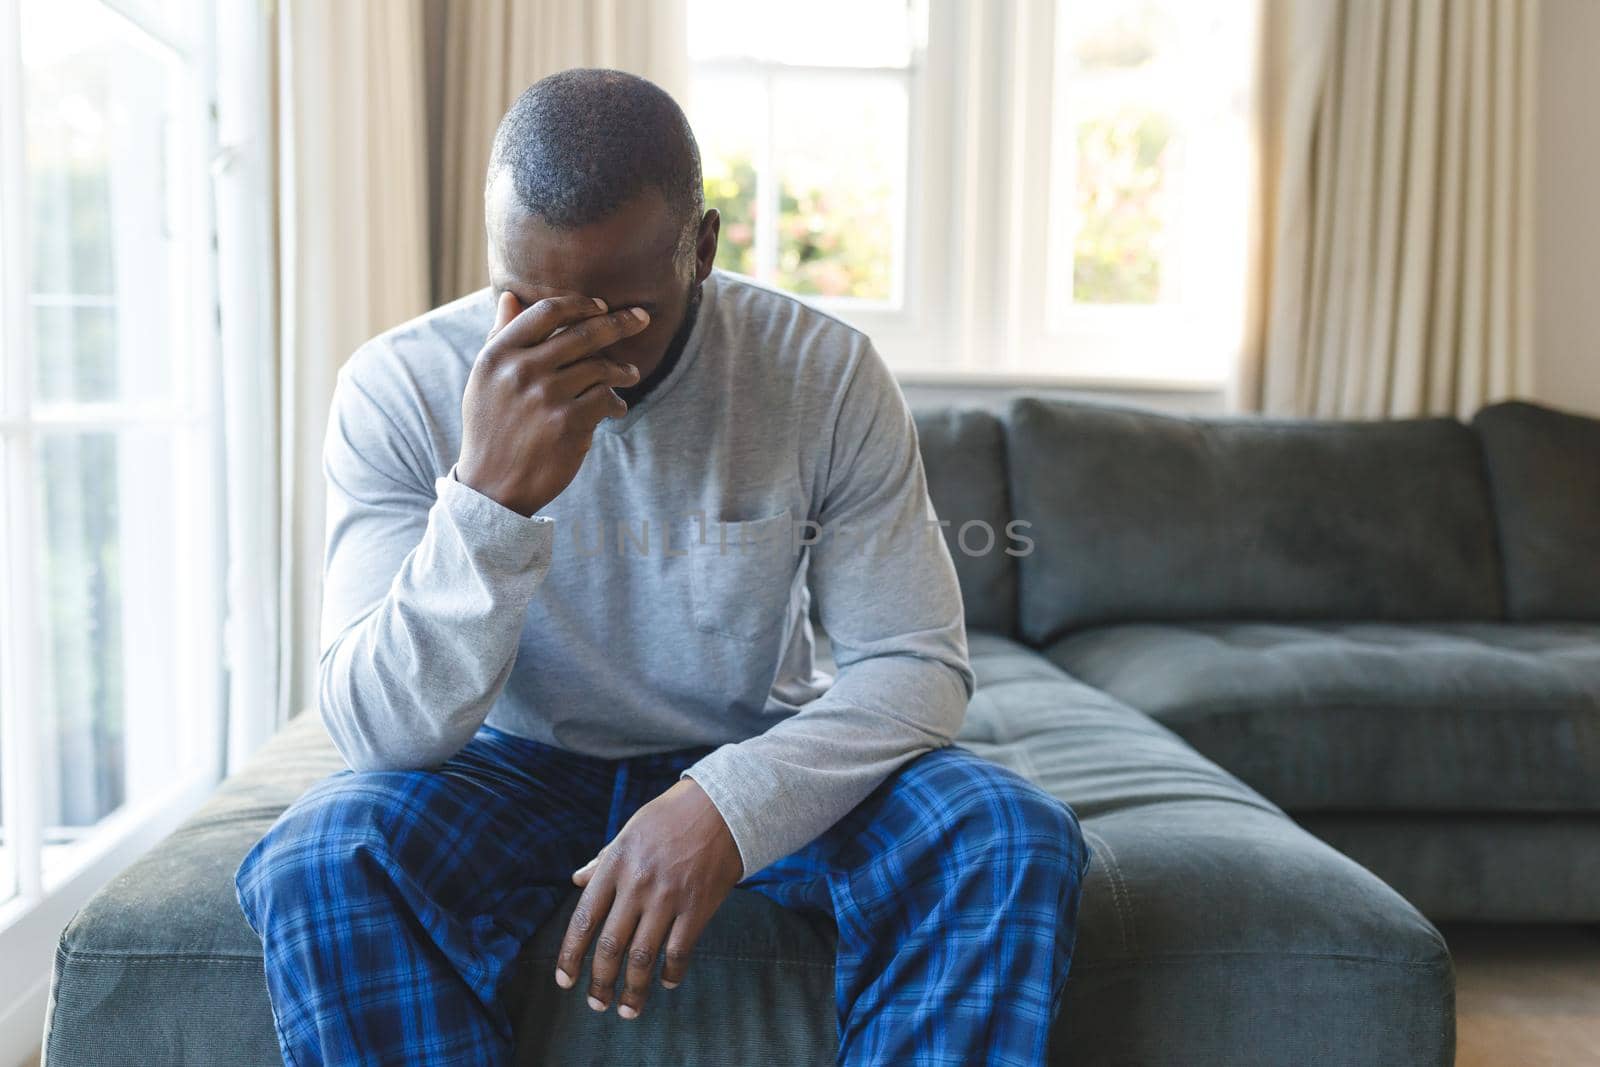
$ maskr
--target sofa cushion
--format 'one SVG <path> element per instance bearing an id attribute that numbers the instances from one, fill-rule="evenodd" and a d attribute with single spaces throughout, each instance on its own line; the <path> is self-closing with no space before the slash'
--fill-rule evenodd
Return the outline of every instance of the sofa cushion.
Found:
<path id="1" fill-rule="evenodd" d="M 1079 1065 L 1449 1064 L 1454 1045 L 1453 970 L 1444 942 L 1433 926 L 1372 874 L 1302 831 L 1273 805 L 1149 718 L 1071 679 L 1037 654 L 996 636 L 974 633 L 970 645 L 980 685 L 958 742 L 1038 782 L 1074 807 L 1093 850 L 1068 991 L 1052 1039 L 1052 1061 Z M 301 715 L 188 824 L 100 893 L 63 933 L 53 992 L 48 1064 L 278 1064 L 260 952 L 233 899 L 232 874 L 248 847 L 296 795 L 339 763 L 317 716 Z M 735 890 L 706 927 L 682 988 L 652 993 L 652 1008 L 635 1021 L 595 1013 L 547 980 L 577 889 L 531 939 L 520 962 L 519 1063 L 581 1064 L 832 1064 L 837 1042 L 831 921 L 783 909 L 755 892 Z"/>
<path id="2" fill-rule="evenodd" d="M 1402 897 L 1358 864 L 1306 833 L 1267 800 L 1146 716 L 1054 669 L 1037 654 L 1008 641 L 981 634 L 972 636 L 972 661 L 980 683 L 958 742 L 1032 779 L 1074 807 L 1092 851 L 1068 993 L 1051 1041 L 1051 1062 L 1094 1065 L 1357 1063 L 1449 1064 L 1454 1054 L 1453 967 L 1440 933 Z"/>
<path id="3" fill-rule="evenodd" d="M 1049 649 L 1049 658 L 1075 676 L 1152 715 L 1201 751 L 1289 810 L 1492 811 L 1600 811 L 1600 624 L 1439 623 L 1424 626 L 1377 623 L 1211 623 L 1129 624 L 1096 628 L 1068 636 Z"/>
<path id="4" fill-rule="evenodd" d="M 52 1067 L 154 1064 L 193 1065 L 229 1063 L 244 1067 L 282 1064 L 266 993 L 261 945 L 237 904 L 232 876 L 245 855 L 284 809 L 314 781 L 345 765 L 316 715 L 301 714 L 264 746 L 241 772 L 228 778 L 192 817 L 93 896 L 65 928 L 58 943 L 43 1058 Z"/>
<path id="5" fill-rule="evenodd" d="M 1472 419 L 1484 449 L 1498 522 L 1505 573 L 1507 611 L 1510 619 L 1600 621 L 1600 469 L 1600 421 L 1522 401 L 1510 401 L 1487 406 Z"/>
<path id="6" fill-rule="evenodd" d="M 1017 606 L 1016 559 L 1004 550 L 1012 545 L 1005 530 L 1011 518 L 1005 469 L 1003 430 L 997 416 L 978 408 L 939 408 L 915 411 L 914 417 L 930 495 L 958 575 L 969 628 L 1007 634 L 1014 632 Z"/>
<path id="7" fill-rule="evenodd" d="M 1310 812 L 1295 816 L 1300 825 L 1376 874 L 1434 921 L 1597 923 L 1600 917 L 1600 817 L 1593 813 L 1466 813 Z"/>
<path id="8" fill-rule="evenodd" d="M 1069 630 L 1099 623 L 1199 619 L 1492 619 L 1501 615 L 1501 586 L 1492 513 L 1477 441 L 1471 429 L 1449 418 L 1355 421 L 1324 421 L 1182 416 L 1095 404 L 1024 398 L 1012 404 L 1006 424 L 1012 508 L 1037 544 L 1020 565 L 1020 634 L 1040 646 Z"/>

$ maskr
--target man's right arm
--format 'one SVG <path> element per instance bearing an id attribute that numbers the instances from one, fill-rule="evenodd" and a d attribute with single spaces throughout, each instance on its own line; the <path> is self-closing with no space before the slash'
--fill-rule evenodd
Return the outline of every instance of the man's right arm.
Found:
<path id="1" fill-rule="evenodd" d="M 323 452 L 327 513 L 319 669 L 319 706 L 326 726 L 346 762 L 357 771 L 435 766 L 469 742 L 502 690 L 512 668 L 528 604 L 549 566 L 555 532 L 551 519 L 520 515 L 455 479 L 455 467 L 429 484 L 414 466 L 413 452 L 391 419 L 349 372 L 349 363 L 338 374 Z"/>
<path id="2" fill-rule="evenodd" d="M 536 513 L 563 491 L 580 468 L 599 420 L 627 411 L 613 388 L 638 381 L 638 367 L 610 358 L 604 349 L 645 329 L 649 316 L 640 309 L 608 310 L 602 301 L 576 294 L 544 299 L 525 309 L 511 293 L 500 294 L 495 322 L 465 384 L 460 455 L 447 474 L 435 477 L 417 456 L 428 429 L 401 430 L 394 418 L 415 414 L 404 397 L 391 398 L 387 410 L 360 382 L 361 358 L 352 359 L 338 373 L 322 456 L 327 504 L 318 688 L 320 712 L 338 749 L 354 770 L 410 769 L 438 765 L 465 745 L 485 720 L 512 670 L 529 602 L 551 563 L 554 523 Z"/>

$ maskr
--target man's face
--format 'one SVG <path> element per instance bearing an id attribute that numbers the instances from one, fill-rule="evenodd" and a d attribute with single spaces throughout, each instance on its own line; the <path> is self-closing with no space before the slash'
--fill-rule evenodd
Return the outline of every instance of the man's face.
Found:
<path id="1" fill-rule="evenodd" d="M 713 209 L 701 220 L 693 256 L 678 256 L 679 224 L 659 191 L 649 190 L 598 222 L 574 229 L 552 228 L 519 205 L 510 173 L 502 170 L 490 187 L 486 203 L 490 280 L 495 296 L 509 289 L 525 307 L 551 295 L 578 294 L 603 299 L 612 310 L 637 305 L 650 313 L 650 323 L 644 330 L 605 349 L 609 357 L 638 366 L 641 381 L 651 376 L 683 322 L 693 289 L 708 276 L 715 256 L 719 218 Z"/>

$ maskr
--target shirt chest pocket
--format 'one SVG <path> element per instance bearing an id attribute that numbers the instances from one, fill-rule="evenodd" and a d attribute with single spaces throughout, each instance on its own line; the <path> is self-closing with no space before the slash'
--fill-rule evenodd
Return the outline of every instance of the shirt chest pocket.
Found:
<path id="1" fill-rule="evenodd" d="M 789 508 L 776 514 L 739 521 L 710 521 L 696 527 L 688 542 L 693 623 L 701 631 L 754 642 L 777 633 L 786 617 L 797 558 Z"/>

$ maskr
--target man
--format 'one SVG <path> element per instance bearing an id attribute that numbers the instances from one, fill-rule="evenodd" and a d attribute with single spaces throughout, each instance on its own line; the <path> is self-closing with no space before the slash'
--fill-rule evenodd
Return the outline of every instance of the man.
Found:
<path id="1" fill-rule="evenodd" d="M 485 187 L 491 286 L 369 341 L 339 372 L 325 446 L 328 518 L 319 710 L 349 767 L 318 783 L 285 811 L 237 871 L 239 902 L 262 941 L 279 1042 L 289 1063 L 509 1063 L 513 1044 L 505 981 L 522 945 L 575 887 L 581 890 L 551 981 L 628 1020 L 645 1010 L 657 962 L 665 989 L 689 979 L 696 939 L 734 886 L 836 918 L 841 1062 L 1040 1064 L 1066 981 L 1087 852 L 1072 810 L 1021 777 L 954 744 L 973 686 L 956 573 L 931 511 L 912 418 L 867 337 L 829 315 L 714 267 L 720 221 L 704 207 L 698 149 L 682 110 L 653 83 L 617 71 L 575 69 L 540 80 L 511 107 L 497 132 Z M 839 666 L 836 679 L 815 668 L 811 596 Z M 576 989 L 591 946 L 590 981 Z"/>

